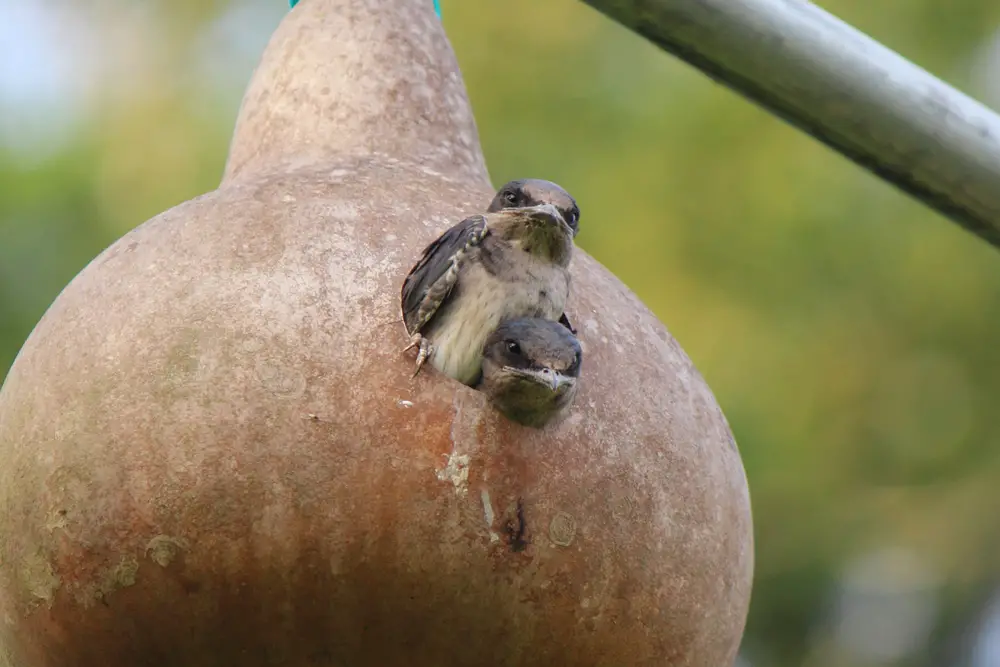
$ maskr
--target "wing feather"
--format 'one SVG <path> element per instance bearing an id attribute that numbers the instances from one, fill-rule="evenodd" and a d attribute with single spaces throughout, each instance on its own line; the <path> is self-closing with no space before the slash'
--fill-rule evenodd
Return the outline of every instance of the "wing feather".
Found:
<path id="1" fill-rule="evenodd" d="M 428 323 L 447 300 L 457 279 L 462 259 L 468 250 L 481 242 L 488 233 L 487 220 L 482 214 L 465 219 L 447 230 L 425 248 L 420 259 L 411 269 L 403 283 L 401 294 L 401 304 L 404 323 L 409 334 L 417 333 Z"/>

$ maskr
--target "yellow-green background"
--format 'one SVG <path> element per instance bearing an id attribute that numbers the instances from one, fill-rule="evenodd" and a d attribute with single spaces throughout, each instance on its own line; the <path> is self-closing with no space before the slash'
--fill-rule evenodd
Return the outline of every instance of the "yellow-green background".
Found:
<path id="1" fill-rule="evenodd" d="M 534 175 L 558 181 L 576 194 L 583 210 L 580 244 L 626 282 L 666 323 L 709 382 L 735 430 L 750 481 L 756 530 L 756 579 L 742 659 L 754 667 L 999 666 L 1000 654 L 982 649 L 992 599 L 1000 585 L 1000 322 L 1000 254 L 811 140 L 578 3 L 567 0 L 444 0 L 444 23 L 459 56 L 494 181 Z M 73 275 L 115 238 L 162 210 L 217 186 L 242 89 L 271 31 L 288 8 L 284 0 L 96 0 L 90 3 L 5 4 L 0 32 L 0 378 L 44 310 Z M 988 0 L 827 0 L 821 5 L 979 99 L 1000 106 L 1000 1 Z"/>

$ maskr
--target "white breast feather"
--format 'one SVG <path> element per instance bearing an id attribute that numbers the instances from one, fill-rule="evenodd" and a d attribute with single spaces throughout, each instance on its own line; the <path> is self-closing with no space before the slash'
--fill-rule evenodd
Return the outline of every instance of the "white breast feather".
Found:
<path id="1" fill-rule="evenodd" d="M 532 267 L 534 276 L 526 276 L 516 281 L 500 281 L 477 264 L 472 264 L 460 277 L 464 289 L 451 307 L 451 313 L 428 335 L 435 348 L 429 361 L 436 369 L 466 384 L 472 383 L 480 373 L 483 347 L 488 336 L 502 320 L 536 314 L 541 304 L 547 311 L 540 314 L 547 319 L 557 320 L 564 310 L 569 287 L 564 280 L 552 280 L 562 269 L 548 265 Z M 558 293 L 549 293 L 543 304 L 539 302 L 538 293 L 542 284 L 559 285 Z"/>

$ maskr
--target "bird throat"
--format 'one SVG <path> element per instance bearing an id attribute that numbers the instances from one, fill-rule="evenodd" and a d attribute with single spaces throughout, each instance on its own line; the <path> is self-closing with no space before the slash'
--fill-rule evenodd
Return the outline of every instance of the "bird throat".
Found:
<path id="1" fill-rule="evenodd" d="M 523 237 L 512 242 L 512 245 L 537 258 L 549 260 L 556 264 L 563 266 L 568 264 L 572 247 L 572 241 L 562 230 L 549 225 L 533 227 L 530 232 Z"/>

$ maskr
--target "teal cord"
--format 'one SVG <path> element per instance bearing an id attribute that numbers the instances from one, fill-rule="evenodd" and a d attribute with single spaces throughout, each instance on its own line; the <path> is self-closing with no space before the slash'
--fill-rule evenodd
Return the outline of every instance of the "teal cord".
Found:
<path id="1" fill-rule="evenodd" d="M 434 8 L 437 15 L 440 20 L 441 16 L 440 0 L 433 0 L 434 4 Z M 289 0 L 290 8 L 294 8 L 299 0 Z"/>

